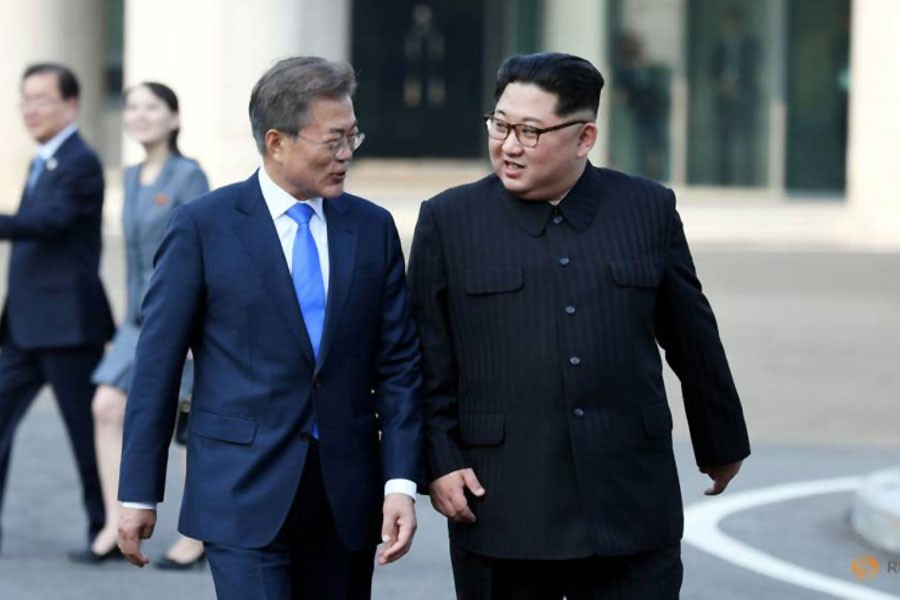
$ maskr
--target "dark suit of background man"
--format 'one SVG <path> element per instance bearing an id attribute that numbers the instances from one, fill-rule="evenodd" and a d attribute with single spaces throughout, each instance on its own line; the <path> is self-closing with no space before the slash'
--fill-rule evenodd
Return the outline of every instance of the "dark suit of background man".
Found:
<path id="1" fill-rule="evenodd" d="M 182 367 L 188 348 L 193 351 L 195 376 L 187 451 L 187 472 L 179 530 L 205 543 L 219 598 L 369 598 L 375 545 L 387 541 L 378 561 L 388 563 L 407 552 L 415 527 L 414 497 L 422 450 L 422 411 L 417 398 L 420 379 L 418 341 L 410 313 L 402 253 L 396 228 L 388 212 L 342 190 L 350 159 L 363 138 L 356 121 L 351 97 L 355 84 L 351 66 L 315 58 L 293 58 L 279 62 L 256 83 L 250 102 L 250 119 L 263 166 L 245 182 L 229 185 L 175 210 L 157 256 L 157 266 L 143 305 L 143 330 L 137 348 L 134 380 L 126 411 L 119 498 L 126 503 L 120 522 L 120 547 L 134 564 L 146 564 L 138 539 L 150 536 L 156 512 L 140 507 L 163 499 L 167 450 L 174 425 Z"/>
<path id="2" fill-rule="evenodd" d="M 88 544 L 104 524 L 104 509 L 95 456 L 91 401 L 94 390 L 90 377 L 113 330 L 111 311 L 98 273 L 101 248 L 101 224 L 104 189 L 102 166 L 96 154 L 84 143 L 75 126 L 79 105 L 79 85 L 72 71 L 60 65 L 39 63 L 28 68 L 23 75 L 21 109 L 28 132 L 39 144 L 28 174 L 19 209 L 15 215 L 0 215 L 0 239 L 12 241 L 7 294 L 0 324 L 0 500 L 2 506 L 14 432 L 40 388 L 47 382 L 51 385 L 71 441 L 83 487 L 83 497 L 88 519 Z"/>
<path id="3" fill-rule="evenodd" d="M 498 72 L 495 109 L 486 117 L 493 174 L 477 182 L 448 190 L 423 204 L 413 243 L 409 276 L 422 345 L 427 448 L 433 505 L 450 519 L 451 554 L 458 596 L 463 599 L 530 598 L 677 598 L 682 578 L 680 554 L 683 514 L 671 438 L 672 419 L 664 389 L 658 343 L 681 381 L 697 464 L 715 481 L 708 493 L 721 493 L 750 451 L 742 412 L 712 313 L 697 278 L 671 191 L 654 183 L 591 165 L 586 158 L 597 137 L 596 117 L 603 77 L 588 61 L 570 55 L 540 54 L 510 57 Z"/>

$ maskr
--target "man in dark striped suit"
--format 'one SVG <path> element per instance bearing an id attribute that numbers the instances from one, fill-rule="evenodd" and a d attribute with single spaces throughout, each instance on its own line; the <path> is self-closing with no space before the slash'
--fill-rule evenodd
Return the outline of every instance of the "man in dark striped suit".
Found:
<path id="1" fill-rule="evenodd" d="M 587 60 L 561 53 L 510 57 L 498 72 L 495 110 L 485 116 L 494 175 L 444 192 L 422 205 L 410 259 L 410 285 L 422 342 L 427 414 L 427 447 L 432 502 L 450 521 L 451 554 L 458 597 L 465 599 L 534 598 L 678 598 L 682 577 L 680 553 L 683 512 L 672 447 L 672 420 L 664 389 L 659 344 L 680 380 L 697 463 L 714 481 L 707 494 L 722 493 L 750 450 L 742 411 L 710 306 L 701 291 L 671 191 L 652 182 L 592 166 L 586 157 L 597 139 L 596 119 L 603 77 Z"/>

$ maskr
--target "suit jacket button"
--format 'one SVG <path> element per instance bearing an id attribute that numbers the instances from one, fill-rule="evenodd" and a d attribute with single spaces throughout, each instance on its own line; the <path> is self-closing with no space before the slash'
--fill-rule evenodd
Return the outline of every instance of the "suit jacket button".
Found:
<path id="1" fill-rule="evenodd" d="M 313 381 L 313 388 L 316 389 L 321 389 L 323 385 L 323 383 L 320 378 L 315 378 Z"/>
<path id="2" fill-rule="evenodd" d="M 584 416 L 584 412 L 583 409 L 579 408 L 575 408 L 573 411 L 574 416 L 580 419 Z"/>
<path id="3" fill-rule="evenodd" d="M 570 365 L 577 366 L 581 364 L 581 359 L 577 356 L 573 356 L 569 358 Z"/>
<path id="4" fill-rule="evenodd" d="M 559 259 L 559 264 L 564 267 L 569 265 L 571 260 L 567 257 L 563 257 Z"/>
<path id="5" fill-rule="evenodd" d="M 574 306 L 570 305 L 565 307 L 565 313 L 570 316 L 575 314 L 576 310 Z"/>

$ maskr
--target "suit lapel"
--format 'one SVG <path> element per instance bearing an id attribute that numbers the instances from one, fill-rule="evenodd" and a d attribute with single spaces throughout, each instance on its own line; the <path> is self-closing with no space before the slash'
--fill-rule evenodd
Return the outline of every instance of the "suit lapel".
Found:
<path id="1" fill-rule="evenodd" d="M 46 171 L 46 166 L 45 168 L 45 172 L 39 176 L 31 190 L 28 189 L 28 182 L 30 181 L 32 164 L 35 159 L 34 156 L 29 164 L 29 168 L 26 175 L 25 181 L 22 187 L 22 192 L 20 204 L 20 209 L 26 206 L 28 200 L 34 196 L 39 187 L 42 180 L 45 179 Z"/>
<path id="2" fill-rule="evenodd" d="M 50 158 L 47 160 L 43 170 L 38 177 L 31 191 L 27 191 L 27 175 L 25 187 L 23 187 L 22 204 L 28 200 L 34 198 L 38 198 L 46 191 L 45 189 L 48 185 L 55 177 L 56 169 L 63 163 L 69 160 L 71 154 L 84 145 L 77 130 L 68 137 L 63 142 Z"/>
<path id="3" fill-rule="evenodd" d="M 244 183 L 243 189 L 234 205 L 233 224 L 236 231 L 261 276 L 263 282 L 292 335 L 300 346 L 303 353 L 311 365 L 315 365 L 313 350 L 302 317 L 290 273 L 287 267 L 276 229 L 261 192 L 256 173 Z"/>
<path id="4" fill-rule="evenodd" d="M 331 348 L 340 315 L 350 290 L 356 258 L 357 226 L 356 218 L 343 196 L 332 199 L 327 199 L 323 202 L 328 232 L 329 261 L 330 265 L 329 284 L 324 331 L 318 359 L 317 370 L 322 367 Z"/>
<path id="5" fill-rule="evenodd" d="M 136 214 L 136 206 L 139 196 L 139 167 L 133 167 L 126 171 L 124 179 L 124 188 L 125 190 L 123 208 L 123 221 L 126 231 L 130 231 L 135 222 Z"/>

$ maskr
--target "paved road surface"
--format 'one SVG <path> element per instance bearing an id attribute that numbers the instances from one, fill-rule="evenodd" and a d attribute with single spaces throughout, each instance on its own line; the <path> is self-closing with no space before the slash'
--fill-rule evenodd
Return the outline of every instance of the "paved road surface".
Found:
<path id="1" fill-rule="evenodd" d="M 831 252 L 771 252 L 704 247 L 695 251 L 697 265 L 716 312 L 748 418 L 755 452 L 729 492 L 736 493 L 791 482 L 853 476 L 900 464 L 897 399 L 900 394 L 900 255 Z M 121 563 L 88 568 L 68 563 L 64 553 L 79 546 L 84 527 L 74 466 L 53 399 L 45 390 L 23 422 L 16 441 L 3 519 L 4 537 L 0 568 L 0 600 L 213 598 L 211 579 L 206 569 L 184 574 L 162 573 L 151 568 L 140 571 Z M 851 495 L 845 492 L 786 501 L 736 513 L 722 521 L 724 533 L 767 554 L 830 577 L 857 584 L 849 565 L 856 553 L 871 552 L 852 535 L 847 520 Z M 376 569 L 375 598 L 453 599 L 444 525 L 423 499 L 419 504 L 421 525 L 412 553 L 397 565 Z M 684 598 L 715 599 L 811 600 L 822 596 L 739 567 L 686 545 Z M 675 380 L 667 379 L 676 420 L 676 450 L 686 505 L 701 501 L 705 482 L 693 465 Z M 172 539 L 180 487 L 177 467 L 170 470 L 170 499 L 163 505 L 156 537 L 145 545 L 151 556 L 159 554 Z M 121 240 L 110 239 L 103 269 L 119 315 L 123 307 Z M 879 577 L 862 585 L 900 597 L 900 574 L 883 571 Z M 6 247 L 0 249 L 0 281 L 5 282 Z M 886 567 L 890 557 L 875 553 Z"/>

